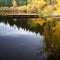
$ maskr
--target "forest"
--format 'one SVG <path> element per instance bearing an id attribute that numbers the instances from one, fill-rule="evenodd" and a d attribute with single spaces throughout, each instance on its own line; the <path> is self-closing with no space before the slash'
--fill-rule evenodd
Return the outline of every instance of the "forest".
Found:
<path id="1" fill-rule="evenodd" d="M 60 15 L 60 1 L 59 0 L 0 0 L 0 7 L 2 7 L 2 8 L 0 8 L 0 10 L 2 10 L 6 12 L 6 11 L 9 11 L 9 10 L 13 12 L 12 10 L 13 10 L 14 7 L 15 13 L 16 11 L 19 11 L 19 12 L 26 12 L 27 11 L 27 13 L 35 13 L 40 15 L 51 15 L 52 14 L 52 15 Z M 6 9 L 4 10 L 4 9 Z M 5 11 L 5 10 L 7 10 Z M 12 4 L 13 3 L 13 4 Z"/>
<path id="2" fill-rule="evenodd" d="M 14 0 L 0 0 L 0 7 L 3 6 L 12 6 L 12 1 Z M 21 5 L 26 5 L 27 4 L 27 0 L 16 0 L 18 6 Z"/>

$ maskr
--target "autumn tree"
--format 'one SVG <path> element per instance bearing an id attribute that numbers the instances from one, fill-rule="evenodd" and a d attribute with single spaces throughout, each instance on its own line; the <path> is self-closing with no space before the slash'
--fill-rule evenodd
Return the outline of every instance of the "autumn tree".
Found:
<path id="1" fill-rule="evenodd" d="M 16 8 L 17 4 L 15 0 L 13 0 L 12 4 L 13 6 L 13 13 L 17 12 L 16 11 Z"/>
<path id="2" fill-rule="evenodd" d="M 44 0 L 48 3 L 46 4 L 55 4 L 56 2 L 56 0 Z"/>
<path id="3" fill-rule="evenodd" d="M 16 7 L 17 5 L 16 1 L 14 0 L 13 1 L 12 3 L 13 7 Z"/>

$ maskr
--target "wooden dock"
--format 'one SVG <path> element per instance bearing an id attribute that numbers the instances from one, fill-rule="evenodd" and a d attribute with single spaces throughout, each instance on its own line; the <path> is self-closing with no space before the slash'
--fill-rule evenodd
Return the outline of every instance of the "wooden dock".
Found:
<path id="1" fill-rule="evenodd" d="M 56 15 L 46 16 L 40 16 L 37 14 L 9 14 L 5 15 L 6 17 L 11 18 L 60 18 L 60 15 Z M 0 14 L 0 16 L 1 16 L 1 15 Z"/>
<path id="2" fill-rule="evenodd" d="M 37 14 L 8 14 L 5 16 L 9 17 L 14 18 L 39 18 L 39 15 Z"/>

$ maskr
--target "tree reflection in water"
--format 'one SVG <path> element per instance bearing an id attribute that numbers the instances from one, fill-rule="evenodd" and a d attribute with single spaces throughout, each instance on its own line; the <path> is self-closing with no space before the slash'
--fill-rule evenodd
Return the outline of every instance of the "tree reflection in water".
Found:
<path id="1" fill-rule="evenodd" d="M 44 36 L 44 40 L 43 40 L 44 45 L 43 45 L 44 46 L 37 49 L 37 55 L 38 55 L 40 56 L 43 55 L 44 53 L 45 57 L 44 57 L 46 60 L 59 60 L 60 57 L 60 19 L 59 18 L 33 18 L 31 19 L 31 18 L 7 18 L 7 17 L 0 17 L 0 22 L 2 22 L 6 24 L 8 23 L 10 26 L 13 26 L 16 25 L 18 29 L 21 27 L 22 28 L 36 33 L 36 34 L 38 33 Z M 46 57 L 46 58 L 45 57 Z"/>

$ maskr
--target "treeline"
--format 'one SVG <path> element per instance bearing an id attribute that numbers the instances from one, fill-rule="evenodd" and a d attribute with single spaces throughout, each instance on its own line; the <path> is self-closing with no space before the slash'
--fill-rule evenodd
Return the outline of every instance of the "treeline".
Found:
<path id="1" fill-rule="evenodd" d="M 0 0 L 0 7 L 3 6 L 1 7 L 10 6 L 8 7 L 12 6 L 12 1 L 14 0 Z M 16 0 L 18 6 L 25 5 L 27 4 L 27 0 Z"/>

